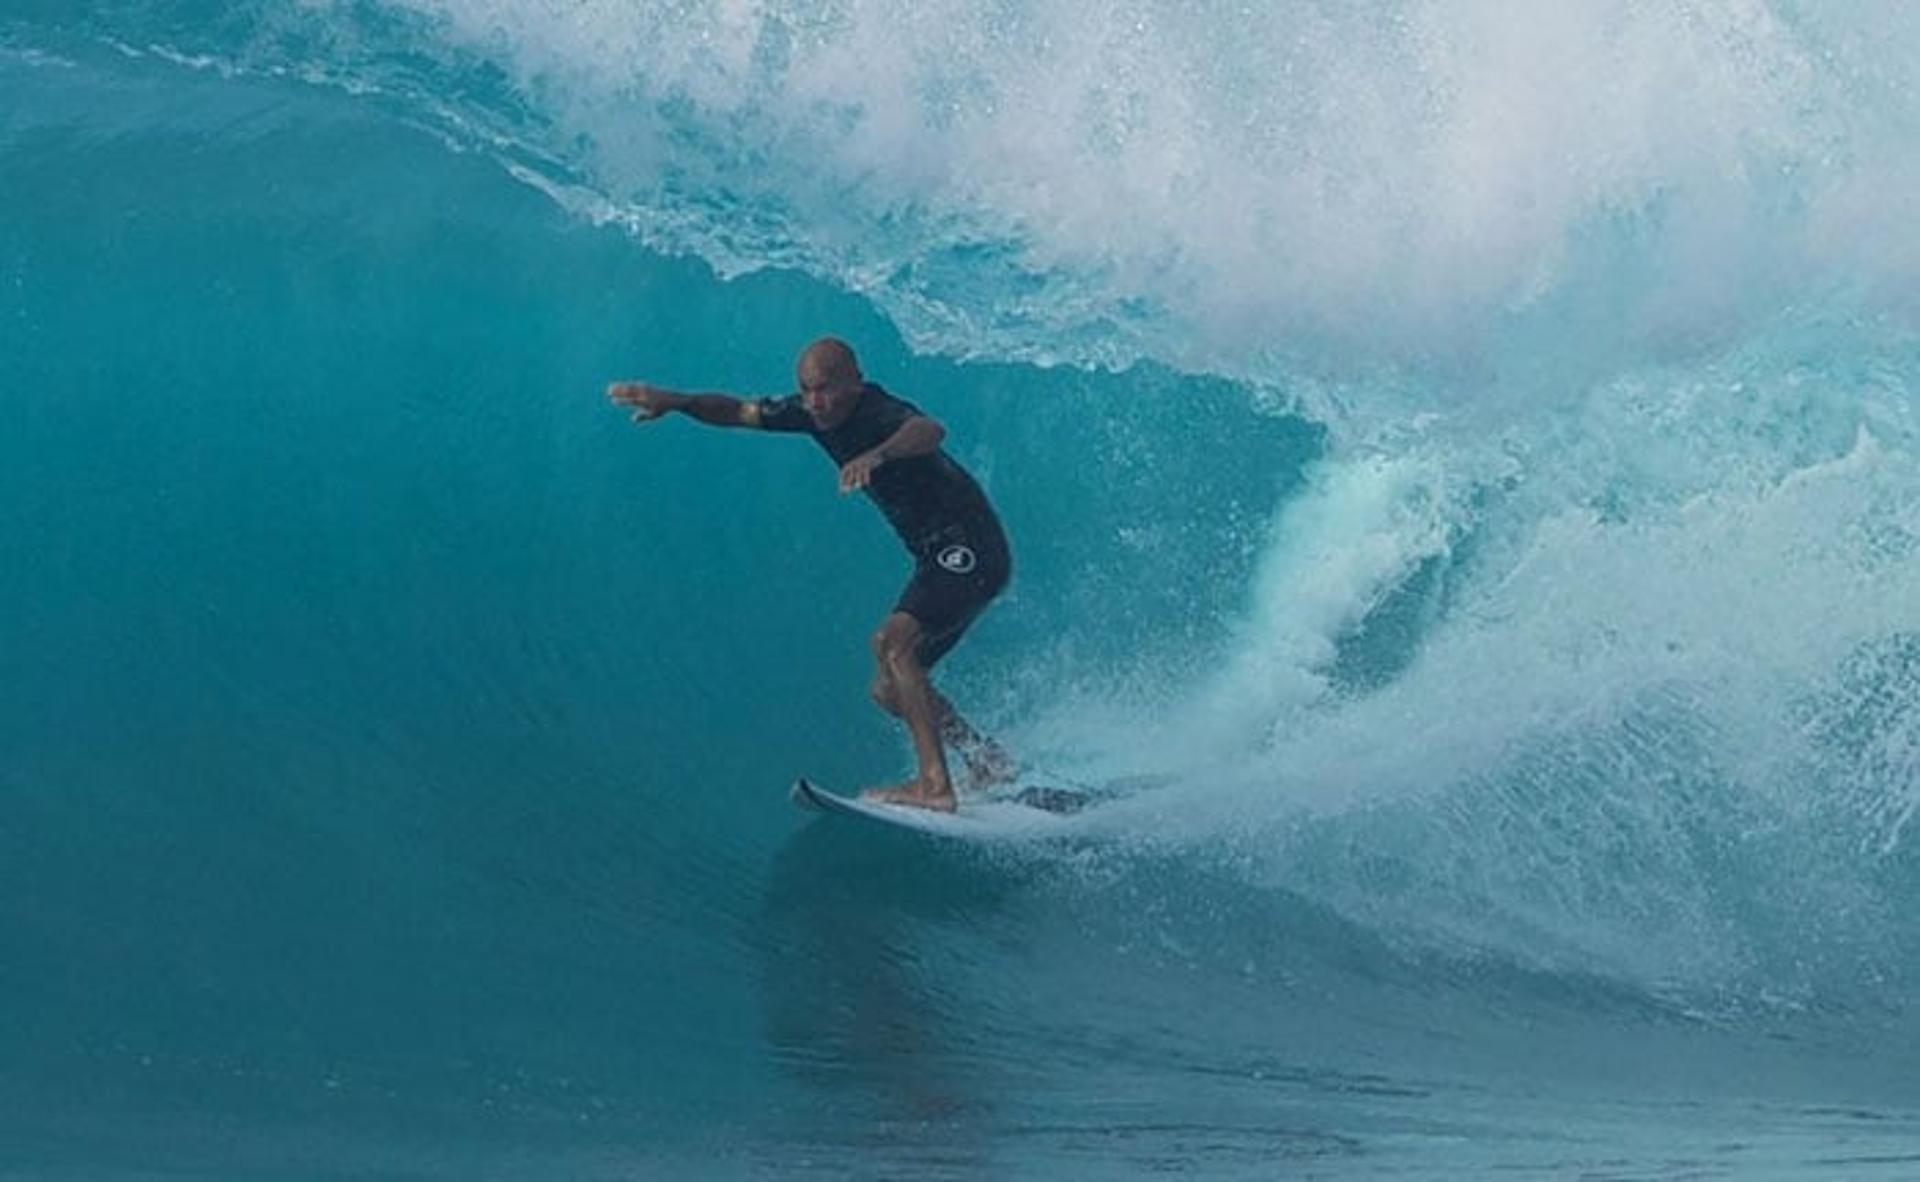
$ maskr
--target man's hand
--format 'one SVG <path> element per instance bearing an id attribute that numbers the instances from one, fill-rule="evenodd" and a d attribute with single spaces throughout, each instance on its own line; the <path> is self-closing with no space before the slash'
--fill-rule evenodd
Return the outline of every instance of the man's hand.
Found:
<path id="1" fill-rule="evenodd" d="M 608 399 L 616 404 L 632 408 L 632 422 L 644 422 L 654 420 L 673 410 L 680 409 L 684 399 L 670 391 L 642 382 L 616 382 L 608 385 Z"/>
<path id="2" fill-rule="evenodd" d="M 886 461 L 882 448 L 877 447 L 851 460 L 840 469 L 839 488 L 843 494 L 852 492 L 869 487 L 873 471 Z"/>

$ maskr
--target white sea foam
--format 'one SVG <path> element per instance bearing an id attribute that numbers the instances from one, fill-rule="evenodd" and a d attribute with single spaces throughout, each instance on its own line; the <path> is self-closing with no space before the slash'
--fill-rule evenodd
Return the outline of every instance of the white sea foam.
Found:
<path id="1" fill-rule="evenodd" d="M 1901 5 L 1830 19 L 1760 2 L 1513 5 L 1479 2 L 1199 9 L 1173 4 L 765 3 L 547 5 L 526 0 L 408 0 L 449 43 L 498 63 L 607 200 L 655 212 L 677 207 L 692 251 L 726 240 L 730 214 L 756 213 L 765 256 L 800 263 L 889 304 L 923 343 L 949 351 L 1120 360 L 1146 350 L 1174 363 L 1258 374 L 1316 342 L 1387 355 L 1472 353 L 1511 319 L 1573 299 L 1614 343 L 1679 342 L 1776 307 L 1806 286 L 1875 274 L 1886 293 L 1910 293 L 1916 262 L 1896 213 L 1916 192 L 1910 124 L 1920 105 L 1901 47 L 1920 45 L 1920 15 Z M 979 271 L 996 266 L 1059 299 L 1006 318 L 980 305 Z M 1016 294 L 1012 282 L 987 285 L 1002 304 Z M 949 266 L 954 249 L 977 248 L 964 267 Z"/>

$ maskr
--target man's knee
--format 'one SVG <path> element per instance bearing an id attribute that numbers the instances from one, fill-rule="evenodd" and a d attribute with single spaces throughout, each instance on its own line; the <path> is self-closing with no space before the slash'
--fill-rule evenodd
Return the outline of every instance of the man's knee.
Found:
<path id="1" fill-rule="evenodd" d="M 891 681 L 884 672 L 876 675 L 870 686 L 870 695 L 876 704 L 887 713 L 898 716 L 901 711 L 895 696 Z"/>
<path id="2" fill-rule="evenodd" d="M 917 667 L 916 648 L 922 634 L 918 622 L 904 613 L 894 613 L 871 636 L 871 647 L 883 680 L 888 680 L 909 667 Z"/>

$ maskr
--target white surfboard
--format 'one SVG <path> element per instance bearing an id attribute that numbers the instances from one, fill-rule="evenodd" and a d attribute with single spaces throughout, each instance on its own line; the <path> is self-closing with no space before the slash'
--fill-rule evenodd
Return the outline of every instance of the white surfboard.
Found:
<path id="1" fill-rule="evenodd" d="M 1061 834 L 1068 826 L 1064 814 L 1008 798 L 963 799 L 955 813 L 945 813 L 919 807 L 868 800 L 829 792 L 802 778 L 795 781 L 790 792 L 791 799 L 801 807 L 847 816 L 892 827 L 948 838 L 977 841 L 1027 840 Z"/>

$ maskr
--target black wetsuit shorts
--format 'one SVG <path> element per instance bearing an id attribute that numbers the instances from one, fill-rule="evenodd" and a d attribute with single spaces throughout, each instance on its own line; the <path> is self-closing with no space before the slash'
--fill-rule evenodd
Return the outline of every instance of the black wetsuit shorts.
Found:
<path id="1" fill-rule="evenodd" d="M 1009 546 L 998 520 L 989 512 L 943 528 L 925 539 L 916 550 L 916 568 L 893 609 L 911 615 L 920 625 L 923 633 L 916 650 L 923 667 L 932 668 L 958 641 L 977 616 L 1006 587 L 1012 568 Z"/>

